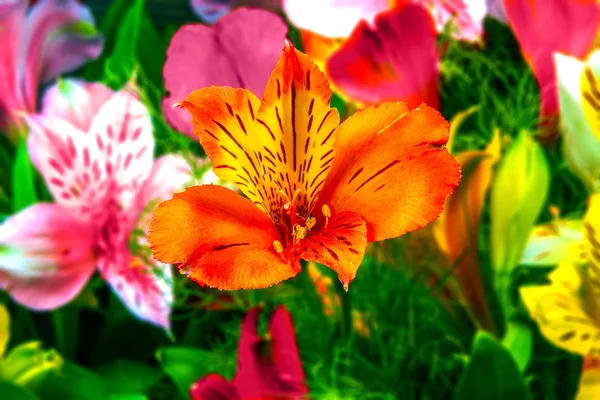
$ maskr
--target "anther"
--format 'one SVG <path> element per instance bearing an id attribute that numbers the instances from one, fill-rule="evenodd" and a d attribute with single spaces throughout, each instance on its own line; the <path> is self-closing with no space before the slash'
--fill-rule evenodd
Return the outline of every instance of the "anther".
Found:
<path id="1" fill-rule="evenodd" d="M 328 205 L 324 204 L 322 207 L 322 214 L 324 215 L 325 219 L 325 225 L 324 230 L 326 230 L 328 225 L 328 221 L 331 216 L 331 211 Z"/>
<path id="2" fill-rule="evenodd" d="M 305 227 L 300 225 L 294 225 L 293 230 L 293 235 L 296 240 L 301 240 L 305 238 L 307 234 L 307 231 Z"/>
<path id="3" fill-rule="evenodd" d="M 314 217 L 310 216 L 306 219 L 305 225 L 307 229 L 308 230 L 312 229 L 315 225 L 316 224 L 316 220 Z"/>
<path id="4" fill-rule="evenodd" d="M 273 243 L 274 248 L 277 253 L 281 254 L 283 251 L 283 246 L 281 242 L 277 240 L 276 239 Z"/>

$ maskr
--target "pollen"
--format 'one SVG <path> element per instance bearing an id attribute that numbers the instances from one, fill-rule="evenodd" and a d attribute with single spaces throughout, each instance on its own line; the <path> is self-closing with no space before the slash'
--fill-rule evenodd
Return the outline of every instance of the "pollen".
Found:
<path id="1" fill-rule="evenodd" d="M 298 241 L 302 240 L 303 239 L 307 236 L 307 231 L 306 227 L 299 225 L 294 225 L 293 230 L 293 237 Z"/>
<path id="2" fill-rule="evenodd" d="M 283 252 L 283 246 L 281 242 L 277 240 L 276 239 L 273 243 L 273 246 L 276 252 L 280 254 Z"/>

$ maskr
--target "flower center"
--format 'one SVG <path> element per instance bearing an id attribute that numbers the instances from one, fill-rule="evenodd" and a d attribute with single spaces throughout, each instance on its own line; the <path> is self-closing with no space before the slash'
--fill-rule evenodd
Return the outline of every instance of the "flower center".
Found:
<path id="1" fill-rule="evenodd" d="M 278 193 L 284 198 L 284 203 L 282 213 L 283 217 L 281 221 L 277 226 L 278 230 L 283 241 L 275 240 L 273 243 L 274 248 L 277 253 L 282 254 L 286 249 L 288 252 L 288 256 L 299 256 L 302 250 L 301 246 L 302 240 L 309 236 L 311 229 L 313 229 L 317 223 L 317 219 L 310 215 L 305 217 L 297 210 L 297 202 L 302 190 L 297 188 L 291 201 L 283 190 Z M 322 208 L 322 213 L 325 218 L 325 229 L 327 229 L 328 220 L 331 216 L 330 208 L 325 204 Z"/>

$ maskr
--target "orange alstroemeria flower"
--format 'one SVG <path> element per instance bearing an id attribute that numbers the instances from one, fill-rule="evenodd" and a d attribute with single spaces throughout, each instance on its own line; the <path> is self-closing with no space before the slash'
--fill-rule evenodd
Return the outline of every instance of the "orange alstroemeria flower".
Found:
<path id="1" fill-rule="evenodd" d="M 300 259 L 319 262 L 333 269 L 345 287 L 354 279 L 368 243 L 398 236 L 426 225 L 439 216 L 445 199 L 455 188 L 460 178 L 459 166 L 444 147 L 448 139 L 449 125 L 439 113 L 425 104 L 411 111 L 404 103 L 386 103 L 358 112 L 340 125 L 337 110 L 330 107 L 331 92 L 327 79 L 308 57 L 287 44 L 268 82 L 261 101 L 248 90 L 225 87 L 213 87 L 197 90 L 177 105 L 191 112 L 194 131 L 212 162 L 215 173 L 222 179 L 234 182 L 247 198 L 227 188 L 209 185 L 191 187 L 160 205 L 155 214 L 148 238 L 155 257 L 163 262 L 176 264 L 193 280 L 204 285 L 230 290 L 267 287 L 294 276 L 300 271 Z"/>

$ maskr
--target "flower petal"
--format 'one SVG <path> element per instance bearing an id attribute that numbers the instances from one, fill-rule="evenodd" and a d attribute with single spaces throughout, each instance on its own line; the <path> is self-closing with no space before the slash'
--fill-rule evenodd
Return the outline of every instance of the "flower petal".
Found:
<path id="1" fill-rule="evenodd" d="M 136 196 L 149 176 L 153 163 L 154 139 L 152 135 L 153 128 L 149 113 L 145 106 L 131 94 L 123 89 L 110 98 L 100 109 L 92 121 L 88 136 L 95 136 L 95 141 L 98 148 L 104 155 L 104 164 L 99 166 L 103 170 L 110 184 L 111 196 L 116 199 L 120 206 L 125 209 L 132 207 Z"/>
<path id="2" fill-rule="evenodd" d="M 71 300 L 79 293 L 94 271 L 95 263 L 93 252 L 93 234 L 89 226 L 78 221 L 69 210 L 56 205 L 41 203 L 32 206 L 9 218 L 0 226 L 0 288 L 4 289 L 18 302 L 27 307 L 38 310 L 47 310 L 62 306 Z"/>
<path id="3" fill-rule="evenodd" d="M 595 136 L 583 112 L 580 82 L 584 69 L 584 64 L 575 58 L 556 53 L 555 60 L 558 82 L 558 90 L 560 105 L 560 110 L 563 138 L 563 151 L 568 166 L 587 186 L 590 191 L 594 191 L 599 184 L 600 172 L 600 142 Z M 597 56 L 592 56 L 589 60 L 598 60 Z M 600 51 L 592 54 L 600 55 Z"/>
<path id="4" fill-rule="evenodd" d="M 128 248 L 113 249 L 109 254 L 100 255 L 98 262 L 103 277 L 131 312 L 142 320 L 149 322 L 169 330 L 170 324 L 169 318 L 173 301 L 173 281 L 171 267 L 165 264 L 147 261 L 140 257 L 133 256 Z"/>
<path id="5" fill-rule="evenodd" d="M 369 23 L 372 23 L 376 15 L 390 7 L 390 0 L 283 0 L 283 8 L 293 25 L 305 29 L 309 30 L 326 37 L 347 37 L 359 22 L 365 20 Z"/>
<path id="6" fill-rule="evenodd" d="M 592 130 L 597 141 L 600 141 L 600 51 L 596 51 L 588 58 L 587 63 L 581 76 L 581 89 L 583 111 L 588 123 Z"/>
<path id="7" fill-rule="evenodd" d="M 230 12 L 233 6 L 234 0 L 190 0 L 191 7 L 195 14 L 203 21 L 211 25 L 217 22 L 221 18 Z"/>
<path id="8" fill-rule="evenodd" d="M 214 400 L 219 399 L 236 400 L 240 400 L 242 399 L 235 386 L 219 375 L 212 373 L 195 382 L 190 389 L 190 394 L 191 400 Z"/>
<path id="9" fill-rule="evenodd" d="M 598 368 L 597 359 L 591 359 L 593 364 L 595 362 L 596 365 L 590 368 L 585 368 L 585 360 L 584 363 L 584 367 L 581 376 L 580 380 L 579 387 L 575 400 L 595 400 L 600 398 L 600 368 Z"/>
<path id="10" fill-rule="evenodd" d="M 98 113 L 103 104 L 113 96 L 114 92 L 108 87 L 102 84 L 94 82 L 87 82 L 77 79 L 73 79 L 69 78 L 58 82 L 46 90 L 42 102 L 43 115 L 58 117 L 67 121 L 79 129 L 84 132 L 88 132 L 95 115 Z"/>
<path id="11" fill-rule="evenodd" d="M 460 168 L 444 147 L 448 139 L 448 124 L 437 111 L 424 105 L 410 112 L 404 103 L 385 103 L 378 107 L 372 107 L 355 114 L 344 122 L 340 127 L 335 145 L 336 157 L 320 198 L 319 205 L 327 204 L 334 214 L 344 211 L 353 211 L 365 219 L 367 223 L 369 241 L 377 241 L 398 236 L 424 226 L 439 216 L 446 196 L 452 193 L 460 178 Z"/>
<path id="12" fill-rule="evenodd" d="M 43 177 L 57 204 L 63 206 L 82 218 L 91 221 L 101 209 L 107 192 L 105 162 L 104 156 L 100 150 L 93 136 L 78 129 L 66 121 L 55 117 L 39 115 L 32 115 L 25 118 L 31 130 L 28 139 L 28 147 L 32 160 Z"/>
<path id="13" fill-rule="evenodd" d="M 300 268 L 297 260 L 291 265 L 284 263 L 279 255 L 275 253 L 273 242 L 280 239 L 270 219 L 249 201 L 233 191 L 219 186 L 206 185 L 192 187 L 161 204 L 155 213 L 154 220 L 150 229 L 149 242 L 156 259 L 165 263 L 177 264 L 193 281 L 221 289 L 234 290 L 245 288 L 263 288 L 295 276 Z"/>
<path id="14" fill-rule="evenodd" d="M 25 111 L 25 101 L 19 88 L 17 77 L 18 71 L 17 64 L 21 41 L 21 35 L 24 28 L 27 5 L 27 1 L 15 1 L 13 2 L 1 2 L 0 7 L 0 45 L 0 93 L 3 93 L 0 97 L 0 129 L 5 130 L 12 124 L 17 124 L 20 119 L 15 112 Z"/>
<path id="15" fill-rule="evenodd" d="M 341 212 L 329 219 L 327 226 L 323 226 L 320 230 L 308 236 L 304 242 L 306 250 L 302 257 L 308 261 L 315 261 L 327 266 L 335 271 L 343 285 L 348 285 L 355 277 L 364 256 L 367 243 L 367 225 L 364 219 L 353 212 Z"/>
<path id="16" fill-rule="evenodd" d="M 145 206 L 154 201 L 164 201 L 170 198 L 176 192 L 183 188 L 186 183 L 189 182 L 192 176 L 192 170 L 189 164 L 183 157 L 173 154 L 167 154 L 155 160 L 149 177 L 143 186 L 139 194 L 139 203 Z"/>
<path id="17" fill-rule="evenodd" d="M 291 317 L 284 306 L 279 306 L 272 314 L 269 325 L 270 341 L 266 342 L 258 336 L 258 317 L 260 309 L 256 308 L 249 311 L 243 323 L 238 352 L 238 370 L 234 379 L 234 383 L 240 392 L 244 393 L 245 398 L 301 398 L 308 393 L 297 346 Z"/>
<path id="18" fill-rule="evenodd" d="M 172 38 L 167 54 L 167 60 L 163 70 L 168 95 L 163 102 L 163 111 L 170 124 L 176 129 L 193 137 L 192 126 L 189 122 L 189 117 L 185 111 L 171 108 L 174 103 L 183 99 L 196 89 L 215 85 L 245 88 L 260 96 L 279 55 L 288 28 L 280 17 L 264 10 L 240 9 L 232 12 L 222 19 L 212 28 L 197 24 L 182 26 Z"/>
<path id="19" fill-rule="evenodd" d="M 446 199 L 444 211 L 434 226 L 438 229 L 445 242 L 450 264 L 455 270 L 465 296 L 479 321 L 488 329 L 493 330 L 493 321 L 490 315 L 486 295 L 482 282 L 478 240 L 480 220 L 485 203 L 485 199 L 492 180 L 494 166 L 500 157 L 501 148 L 499 132 L 497 132 L 487 148 L 482 151 L 466 151 L 457 155 L 456 160 L 460 165 L 463 172 L 462 184 L 458 186 L 455 193 Z"/>
<path id="20" fill-rule="evenodd" d="M 207 155 L 211 159 L 215 173 L 223 179 L 233 182 L 260 208 L 278 222 L 285 203 L 293 198 L 297 189 L 301 190 L 296 202 L 298 212 L 307 216 L 311 208 L 333 159 L 333 144 L 335 130 L 339 122 L 337 110 L 329 108 L 331 93 L 325 77 L 308 57 L 287 45 L 267 85 L 262 103 L 247 90 L 224 88 L 208 88 L 197 90 L 180 104 L 193 115 L 194 132 L 198 135 Z M 283 200 L 280 190 L 286 193 L 287 200 Z"/>
<path id="21" fill-rule="evenodd" d="M 80 4 L 75 0 L 40 0 L 31 9 L 27 17 L 27 26 L 21 47 L 22 51 L 19 68 L 24 74 L 22 83 L 24 94 L 27 98 L 27 102 L 31 110 L 35 109 L 37 90 L 39 85 L 53 79 L 63 73 L 71 71 L 81 66 L 87 61 L 95 59 L 102 52 L 103 40 L 101 35 L 96 32 L 92 15 L 88 8 Z"/>
<path id="22" fill-rule="evenodd" d="M 540 87 L 541 99 L 541 112 L 543 116 L 555 115 L 558 111 L 558 98 L 556 88 L 556 74 L 553 61 L 553 53 L 558 52 L 583 58 L 588 54 L 596 36 L 600 22 L 600 4 L 595 0 L 566 1 L 562 0 L 505 0 L 505 10 L 510 24 L 518 40 L 525 58 L 531 66 L 537 78 Z"/>
<path id="23" fill-rule="evenodd" d="M 582 242 L 583 242 L 583 224 L 581 220 L 558 220 L 552 223 L 535 227 L 532 232 L 520 262 L 520 264 L 547 266 L 557 265 L 561 262 L 567 260 L 578 261 Z"/>
<path id="24" fill-rule="evenodd" d="M 582 283 L 574 264 L 568 262 L 559 264 L 558 268 L 550 274 L 551 285 L 533 287 L 524 287 L 520 289 L 522 298 L 533 319 L 537 322 L 543 335 L 551 342 L 559 347 L 578 354 L 596 356 L 600 355 L 600 330 L 592 318 L 585 312 L 583 302 L 578 298 Z"/>
<path id="25" fill-rule="evenodd" d="M 439 96 L 437 87 L 438 67 L 438 60 L 436 44 L 437 34 L 433 19 L 427 9 L 420 4 L 411 3 L 378 15 L 373 26 L 363 22 L 359 24 L 348 39 L 329 59 L 327 65 L 327 74 L 335 85 L 339 87 L 348 97 L 367 104 L 376 104 L 386 101 L 399 100 L 407 102 L 412 109 L 423 102 L 435 108 L 439 107 Z"/>

